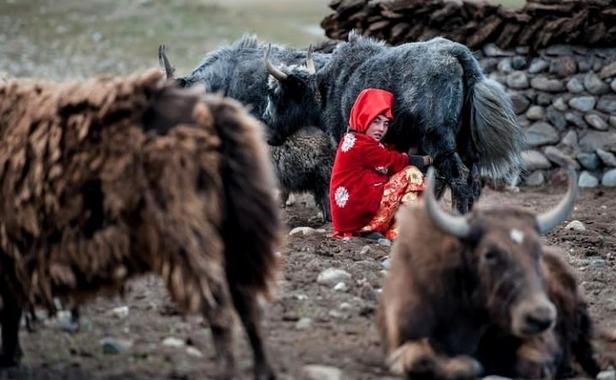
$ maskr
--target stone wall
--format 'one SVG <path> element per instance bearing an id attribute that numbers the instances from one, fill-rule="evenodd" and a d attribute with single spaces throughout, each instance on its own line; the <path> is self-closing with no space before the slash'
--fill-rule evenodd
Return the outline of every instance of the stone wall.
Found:
<path id="1" fill-rule="evenodd" d="M 601 184 L 605 186 L 616 186 L 616 48 L 588 48 L 565 45 L 556 45 L 538 51 L 536 55 L 529 56 L 527 47 L 503 50 L 489 43 L 477 53 L 482 66 L 489 77 L 504 85 L 510 95 L 521 126 L 525 129 L 529 148 L 523 154 L 526 172 L 520 177 L 524 184 L 534 186 L 542 185 L 549 176 L 551 169 L 558 167 L 565 161 L 573 162 L 581 172 L 580 185 L 586 187 L 594 187 Z"/>
<path id="2" fill-rule="evenodd" d="M 557 44 L 571 44 L 587 46 L 614 46 L 616 42 L 616 0 L 526 0 L 526 5 L 520 9 L 510 9 L 477 1 L 446 0 L 332 0 L 329 5 L 335 12 L 325 18 L 321 24 L 327 36 L 334 39 L 345 39 L 351 28 L 394 44 L 411 41 L 425 40 L 438 35 L 463 43 L 472 48 L 478 48 L 492 41 L 502 48 L 521 45 L 539 48 Z"/>
<path id="3" fill-rule="evenodd" d="M 532 186 L 542 185 L 566 161 L 574 163 L 581 173 L 579 182 L 582 187 L 616 186 L 616 48 L 611 47 L 616 37 L 616 22 L 610 22 L 616 15 L 616 0 L 530 0 L 523 9 L 512 11 L 489 5 L 479 5 L 467 1 L 425 0 L 333 0 L 329 5 L 336 11 L 321 23 L 330 37 L 343 38 L 351 29 L 395 43 L 423 40 L 441 34 L 465 43 L 471 41 L 483 68 L 488 76 L 504 85 L 511 97 L 521 125 L 525 130 L 529 148 L 523 152 L 525 171 L 519 178 L 520 183 Z M 486 29 L 491 17 L 499 17 L 504 21 L 492 29 Z M 548 41 L 578 42 L 584 44 L 544 44 Z M 509 28 L 510 36 L 506 36 L 508 24 L 522 24 L 521 28 Z M 453 28 L 456 24 L 465 25 L 466 30 Z M 531 40 L 526 39 L 532 25 L 532 36 Z M 571 30 L 574 21 L 579 26 Z M 527 43 L 519 43 L 522 36 Z"/>

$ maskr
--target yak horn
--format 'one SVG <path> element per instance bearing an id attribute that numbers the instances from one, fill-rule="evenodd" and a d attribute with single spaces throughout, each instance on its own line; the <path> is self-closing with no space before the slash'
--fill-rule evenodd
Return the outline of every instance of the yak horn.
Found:
<path id="1" fill-rule="evenodd" d="M 172 79 L 175 71 L 175 69 L 170 63 L 166 55 L 166 46 L 163 44 L 159 46 L 159 62 L 160 66 L 164 69 L 166 77 L 166 79 Z"/>
<path id="2" fill-rule="evenodd" d="M 271 43 L 270 42 L 266 51 L 264 59 L 265 64 L 268 71 L 271 75 L 279 81 L 283 81 L 287 79 L 288 75 L 272 64 L 270 60 L 271 47 Z"/>
<path id="3" fill-rule="evenodd" d="M 430 167 L 427 174 L 427 187 L 424 193 L 424 203 L 426 211 L 429 217 L 437 227 L 443 231 L 453 235 L 459 238 L 464 238 L 468 236 L 470 232 L 470 227 L 467 220 L 464 216 L 455 216 L 447 213 L 441 209 L 434 195 L 434 186 L 435 180 L 434 169 Z"/>
<path id="4" fill-rule="evenodd" d="M 577 176 L 574 168 L 570 166 L 567 170 L 568 176 L 568 190 L 565 196 L 556 207 L 546 212 L 536 216 L 536 227 L 540 234 L 545 234 L 551 230 L 565 219 L 572 211 L 578 188 L 577 183 Z"/>
<path id="5" fill-rule="evenodd" d="M 316 70 L 313 58 L 312 59 L 313 46 L 309 45 L 306 56 L 306 67 L 309 73 L 312 74 L 316 73 Z"/>

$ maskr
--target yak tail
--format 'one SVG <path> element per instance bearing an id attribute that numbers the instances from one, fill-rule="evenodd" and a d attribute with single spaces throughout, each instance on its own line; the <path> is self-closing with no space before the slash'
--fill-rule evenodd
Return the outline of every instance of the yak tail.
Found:
<path id="1" fill-rule="evenodd" d="M 265 143 L 261 124 L 247 113 L 238 103 L 229 99 L 218 100 L 214 97 L 211 108 L 214 114 L 215 126 L 218 135 L 221 139 L 221 173 L 225 201 L 222 232 L 225 243 L 225 256 L 227 277 L 231 286 L 248 287 L 269 297 L 269 287 L 273 281 L 278 268 L 278 257 L 275 251 L 280 242 L 282 229 L 278 205 L 274 197 L 275 179 Z"/>
<path id="2" fill-rule="evenodd" d="M 454 52 L 464 69 L 467 91 L 466 105 L 470 121 L 470 129 L 473 143 L 477 151 L 481 175 L 493 178 L 506 178 L 519 173 L 521 166 L 521 151 L 525 145 L 525 136 L 519 125 L 510 99 L 499 83 L 484 76 L 478 62 L 467 48 L 457 43 Z"/>

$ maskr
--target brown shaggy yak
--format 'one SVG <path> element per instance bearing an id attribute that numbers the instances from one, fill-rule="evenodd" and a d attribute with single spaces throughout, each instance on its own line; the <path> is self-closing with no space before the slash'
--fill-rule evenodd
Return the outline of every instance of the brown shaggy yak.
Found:
<path id="1" fill-rule="evenodd" d="M 129 77 L 107 77 L 80 82 L 60 83 L 26 80 L 12 80 L 0 85 L 0 284 L 2 340 L 1 366 L 17 365 L 22 354 L 19 344 L 18 331 L 22 311 L 36 304 L 52 309 L 56 297 L 66 304 L 77 305 L 100 293 L 115 294 L 129 278 L 149 272 L 157 273 L 162 277 L 172 298 L 183 312 L 201 312 L 210 323 L 215 344 L 228 376 L 233 376 L 232 328 L 234 309 L 240 317 L 252 345 L 255 361 L 255 377 L 259 379 L 275 378 L 262 344 L 258 295 L 267 295 L 278 266 L 274 251 L 279 239 L 280 223 L 277 204 L 272 191 L 275 183 L 271 166 L 261 135 L 261 126 L 238 103 L 219 97 L 200 95 L 199 91 L 184 90 L 164 81 L 158 69 Z"/>
<path id="2" fill-rule="evenodd" d="M 552 211 L 536 216 L 526 211 L 500 208 L 473 211 L 469 216 L 452 216 L 440 209 L 433 195 L 433 174 L 431 170 L 423 206 L 402 209 L 400 213 L 400 237 L 393 246 L 391 270 L 386 279 L 378 313 L 378 322 L 391 370 L 410 379 L 473 379 L 483 374 L 522 378 L 561 378 L 572 374 L 574 358 L 585 372 L 594 377 L 599 371 L 591 345 L 592 325 L 586 304 L 579 291 L 574 274 L 556 251 L 542 245 L 540 234 L 549 231 L 563 220 L 572 210 L 577 189 L 575 172 L 570 170 L 569 189 L 564 199 Z"/>

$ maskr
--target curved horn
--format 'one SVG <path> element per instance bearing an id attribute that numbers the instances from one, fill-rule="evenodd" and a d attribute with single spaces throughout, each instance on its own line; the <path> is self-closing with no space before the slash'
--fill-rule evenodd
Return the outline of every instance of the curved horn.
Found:
<path id="1" fill-rule="evenodd" d="M 159 45 L 159 65 L 164 69 L 166 77 L 166 79 L 173 79 L 173 74 L 174 76 L 175 69 L 170 63 L 166 55 L 166 47 L 163 43 L 162 45 Z"/>
<path id="2" fill-rule="evenodd" d="M 309 73 L 312 74 L 316 73 L 316 70 L 313 58 L 312 57 L 313 49 L 313 45 L 309 45 L 306 56 L 306 67 Z"/>
<path id="3" fill-rule="evenodd" d="M 577 176 L 574 168 L 570 166 L 567 170 L 568 176 L 568 190 L 565 196 L 556 207 L 546 212 L 536 216 L 536 227 L 540 234 L 547 233 L 564 220 L 572 211 L 578 188 L 577 183 Z"/>
<path id="4" fill-rule="evenodd" d="M 427 174 L 427 187 L 424 193 L 424 203 L 427 214 L 438 228 L 459 238 L 464 238 L 468 236 L 470 232 L 470 227 L 465 217 L 451 215 L 442 210 L 434 196 L 434 181 L 435 183 L 434 169 L 430 167 Z"/>
<path id="5" fill-rule="evenodd" d="M 272 64 L 270 60 L 271 48 L 271 44 L 270 42 L 266 51 L 264 59 L 265 64 L 268 71 L 271 75 L 279 81 L 283 81 L 287 79 L 288 75 Z"/>

